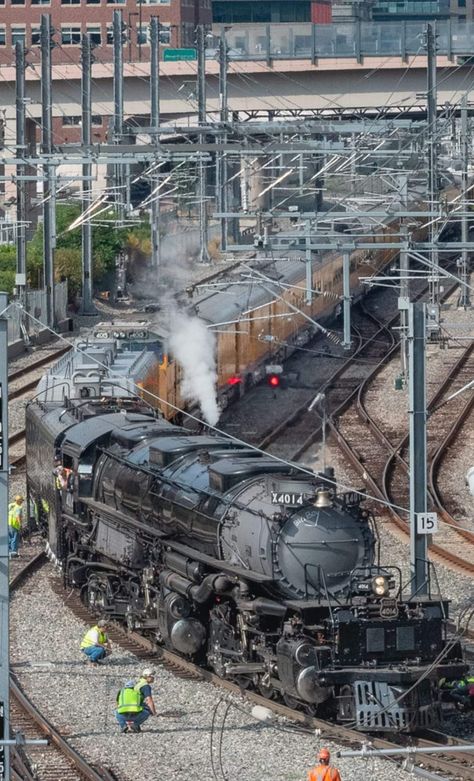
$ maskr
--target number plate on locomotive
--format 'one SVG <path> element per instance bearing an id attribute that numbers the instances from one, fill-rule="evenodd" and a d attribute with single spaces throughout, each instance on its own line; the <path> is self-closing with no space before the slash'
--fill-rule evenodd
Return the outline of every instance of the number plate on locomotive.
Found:
<path id="1" fill-rule="evenodd" d="M 275 504 L 289 506 L 302 506 L 304 503 L 304 495 L 301 493 L 287 493 L 272 491 L 271 498 L 272 504 Z"/>

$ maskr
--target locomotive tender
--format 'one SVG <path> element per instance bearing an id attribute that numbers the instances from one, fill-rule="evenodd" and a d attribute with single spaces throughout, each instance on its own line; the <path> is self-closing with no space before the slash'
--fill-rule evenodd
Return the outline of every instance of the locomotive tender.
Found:
<path id="1" fill-rule="evenodd" d="M 58 370 L 51 369 L 52 383 L 43 378 L 37 399 L 28 405 L 26 417 L 28 498 L 48 532 L 50 550 L 62 568 L 66 582 L 79 588 L 87 604 L 214 670 L 217 674 L 308 711 L 332 717 L 366 731 L 410 730 L 436 726 L 440 715 L 436 683 L 440 677 L 455 678 L 465 671 L 460 646 L 446 637 L 447 604 L 436 597 L 404 597 L 399 570 L 379 564 L 374 523 L 355 494 L 335 492 L 331 474 L 310 475 L 223 436 L 198 435 L 160 418 L 134 395 L 131 377 L 142 371 L 146 354 L 130 352 L 121 360 L 102 340 L 98 348 L 88 347 L 82 355 L 82 372 L 63 371 L 63 381 L 58 382 Z M 73 473 L 69 491 L 56 491 L 53 472 L 56 457 Z M 104 376 L 87 368 L 100 353 Z M 115 368 L 112 381 L 105 367 L 108 360 Z"/>

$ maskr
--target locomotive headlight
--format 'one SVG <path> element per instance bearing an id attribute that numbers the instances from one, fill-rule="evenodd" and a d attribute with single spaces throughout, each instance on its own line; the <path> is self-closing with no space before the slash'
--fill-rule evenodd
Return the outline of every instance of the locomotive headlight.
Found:
<path id="1" fill-rule="evenodd" d="M 383 576 L 376 576 L 372 581 L 372 589 L 374 594 L 379 597 L 386 596 L 389 592 L 389 586 L 388 579 Z"/>

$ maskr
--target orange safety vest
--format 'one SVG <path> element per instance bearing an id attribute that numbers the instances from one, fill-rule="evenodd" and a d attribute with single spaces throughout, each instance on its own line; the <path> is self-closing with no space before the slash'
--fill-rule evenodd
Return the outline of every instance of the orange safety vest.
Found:
<path id="1" fill-rule="evenodd" d="M 308 781 L 341 781 L 339 772 L 336 768 L 321 764 L 311 770 L 308 774 Z"/>

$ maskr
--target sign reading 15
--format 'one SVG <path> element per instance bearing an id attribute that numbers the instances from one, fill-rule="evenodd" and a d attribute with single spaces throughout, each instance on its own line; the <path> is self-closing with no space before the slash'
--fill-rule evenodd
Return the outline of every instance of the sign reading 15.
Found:
<path id="1" fill-rule="evenodd" d="M 436 513 L 426 512 L 428 513 L 417 513 L 417 534 L 432 534 L 438 532 L 438 517 Z"/>
<path id="2" fill-rule="evenodd" d="M 300 506 L 304 504 L 304 495 L 301 493 L 296 494 L 294 493 L 283 493 L 272 491 L 271 500 L 273 504 L 277 504 L 289 506 Z"/>

